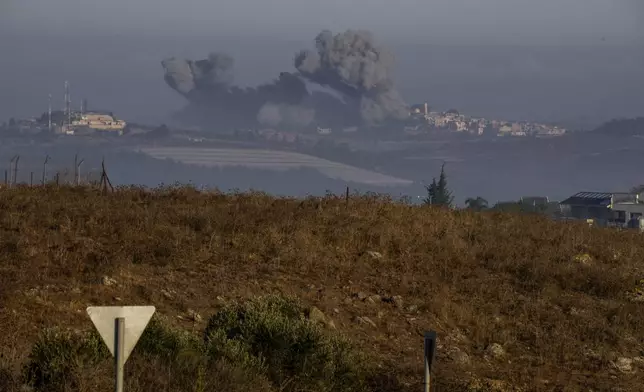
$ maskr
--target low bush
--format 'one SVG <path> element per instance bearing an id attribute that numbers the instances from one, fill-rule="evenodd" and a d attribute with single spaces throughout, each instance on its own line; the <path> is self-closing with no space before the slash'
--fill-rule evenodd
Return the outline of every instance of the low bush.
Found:
<path id="1" fill-rule="evenodd" d="M 332 335 L 323 330 L 319 325 L 311 322 L 304 317 L 304 308 L 294 299 L 275 296 L 268 296 L 229 306 L 216 314 L 210 319 L 205 331 L 205 337 L 209 355 L 213 358 L 225 359 L 246 367 L 252 367 L 263 373 L 279 391 L 289 391 L 352 392 L 366 390 L 365 381 L 367 373 L 362 367 L 363 362 L 346 341 L 336 335 Z"/>
<path id="2" fill-rule="evenodd" d="M 27 364 L 24 369 L 24 378 L 26 383 L 38 392 L 56 392 L 79 391 L 84 371 L 95 367 L 109 357 L 109 352 L 98 334 L 93 332 L 83 335 L 71 332 L 54 329 L 45 331 L 33 347 L 29 356 Z"/>
<path id="3" fill-rule="evenodd" d="M 253 299 L 247 302 L 228 306 L 213 316 L 209 321 L 202 339 L 189 332 L 170 327 L 156 316 L 151 321 L 128 360 L 126 382 L 128 391 L 142 391 L 161 390 L 206 392 L 233 391 L 335 392 L 360 392 L 368 390 L 368 372 L 362 367 L 364 362 L 345 340 L 324 330 L 318 325 L 306 319 L 303 308 L 295 299 L 270 296 Z M 24 370 L 24 381 L 37 392 L 49 392 L 88 391 L 101 385 L 108 386 L 113 370 L 109 352 L 96 332 L 83 334 L 47 329 L 33 347 Z"/>

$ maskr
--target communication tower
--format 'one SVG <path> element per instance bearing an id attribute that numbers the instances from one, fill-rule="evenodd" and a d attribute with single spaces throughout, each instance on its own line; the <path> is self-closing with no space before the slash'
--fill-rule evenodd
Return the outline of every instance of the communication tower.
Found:
<path id="1" fill-rule="evenodd" d="M 69 86 L 69 82 L 65 80 L 65 107 L 64 111 L 67 122 L 67 125 L 70 126 L 71 124 L 71 99 Z"/>
<path id="2" fill-rule="evenodd" d="M 51 132 L 52 130 L 52 103 L 51 105 L 52 96 L 53 95 L 49 94 L 48 99 L 48 131 Z"/>

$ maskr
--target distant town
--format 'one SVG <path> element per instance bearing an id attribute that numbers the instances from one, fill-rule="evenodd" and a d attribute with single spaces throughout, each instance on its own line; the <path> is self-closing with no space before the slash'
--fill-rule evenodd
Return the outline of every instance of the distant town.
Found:
<path id="1" fill-rule="evenodd" d="M 460 113 L 454 109 L 443 112 L 431 111 L 427 103 L 420 105 L 413 105 L 411 109 L 411 118 L 416 124 L 405 126 L 405 132 L 409 134 L 419 134 L 429 131 L 446 131 L 460 133 L 465 133 L 477 136 L 487 135 L 500 137 L 513 136 L 526 137 L 524 136 L 543 137 L 560 136 L 566 133 L 566 129 L 557 126 L 528 122 L 514 122 L 492 119 L 469 117 Z"/>
<path id="2" fill-rule="evenodd" d="M 551 137 L 565 135 L 566 129 L 558 126 L 522 121 L 515 122 L 493 119 L 470 117 L 454 109 L 444 112 L 432 111 L 427 103 L 411 106 L 409 119 L 403 124 L 403 135 L 414 136 L 428 134 L 462 134 L 477 137 Z M 12 119 L 0 126 L 1 131 L 25 135 L 44 133 L 63 135 L 89 135 L 97 133 L 106 133 L 114 135 L 122 135 L 128 133 L 142 133 L 138 126 L 132 127 L 109 111 L 88 110 L 87 101 L 83 100 L 79 110 L 72 109 L 68 82 L 65 86 L 64 109 L 52 112 L 50 95 L 49 111 L 39 117 L 24 119 Z M 233 130 L 238 136 L 249 135 L 263 139 L 288 143 L 294 143 L 309 130 L 297 132 L 266 128 L 257 129 Z M 316 127 L 316 135 L 349 134 L 361 131 L 358 126 L 339 129 Z M 203 129 L 192 129 L 198 131 Z"/>

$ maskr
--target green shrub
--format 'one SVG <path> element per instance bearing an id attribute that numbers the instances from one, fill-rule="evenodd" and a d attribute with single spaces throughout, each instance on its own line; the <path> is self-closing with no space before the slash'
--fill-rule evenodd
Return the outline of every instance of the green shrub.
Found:
<path id="1" fill-rule="evenodd" d="M 269 296 L 248 301 L 240 305 L 231 305 L 214 315 L 209 321 L 205 331 L 205 337 L 209 356 L 214 359 L 221 359 L 234 362 L 245 368 L 253 368 L 264 374 L 276 388 L 282 391 L 350 392 L 366 390 L 365 381 L 366 373 L 361 366 L 363 362 L 351 349 L 347 342 L 339 337 L 327 335 L 320 326 L 307 320 L 303 315 L 304 310 L 296 300 L 274 296 Z"/>
<path id="2" fill-rule="evenodd" d="M 203 344 L 198 338 L 186 331 L 182 331 L 168 327 L 155 315 L 150 321 L 138 342 L 135 348 L 136 352 L 149 356 L 153 356 L 165 360 L 173 360 L 188 356 L 196 356 L 201 355 Z"/>
<path id="3" fill-rule="evenodd" d="M 366 392 L 372 383 L 361 359 L 344 339 L 327 331 L 304 316 L 304 308 L 294 299 L 270 296 L 228 306 L 210 318 L 202 340 L 187 331 L 170 328 L 155 315 L 141 337 L 126 365 L 126 389 L 135 392 L 165 390 L 197 392 L 240 391 L 253 390 L 261 392 Z M 113 368 L 109 351 L 96 332 L 81 334 L 46 329 L 33 347 L 23 370 L 24 381 L 36 392 L 86 392 L 108 387 L 113 381 Z"/>
<path id="4" fill-rule="evenodd" d="M 251 390 L 260 392 L 265 391 L 270 391 L 270 385 L 255 369 L 241 368 L 238 360 L 213 359 L 207 354 L 205 342 L 189 332 L 169 327 L 155 316 L 148 325 L 140 339 L 133 353 L 130 365 L 133 370 L 128 379 L 131 384 L 128 390 L 139 390 L 143 391 L 162 390 L 193 392 L 239 392 Z"/>
<path id="5" fill-rule="evenodd" d="M 51 329 L 44 332 L 33 347 L 30 353 L 23 374 L 26 383 L 36 391 L 49 392 L 62 392 L 78 390 L 79 380 L 84 369 L 96 366 L 111 355 L 98 334 L 94 332 L 83 335 L 75 334 L 70 332 Z"/>

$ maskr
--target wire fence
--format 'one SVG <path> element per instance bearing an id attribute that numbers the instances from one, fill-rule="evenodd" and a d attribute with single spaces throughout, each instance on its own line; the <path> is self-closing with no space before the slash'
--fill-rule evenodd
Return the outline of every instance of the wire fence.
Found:
<path id="1" fill-rule="evenodd" d="M 73 164 L 69 166 L 56 166 L 52 165 L 52 158 L 47 154 L 42 161 L 38 164 L 32 160 L 23 165 L 24 162 L 20 160 L 20 155 L 14 155 L 9 162 L 9 167 L 4 170 L 3 186 L 9 188 L 20 186 L 30 186 L 28 187 L 51 185 L 92 185 L 105 187 L 105 189 L 113 189 L 105 168 L 105 163 L 103 159 L 100 168 L 93 168 L 87 171 L 83 170 L 83 165 L 86 160 L 75 154 Z"/>

